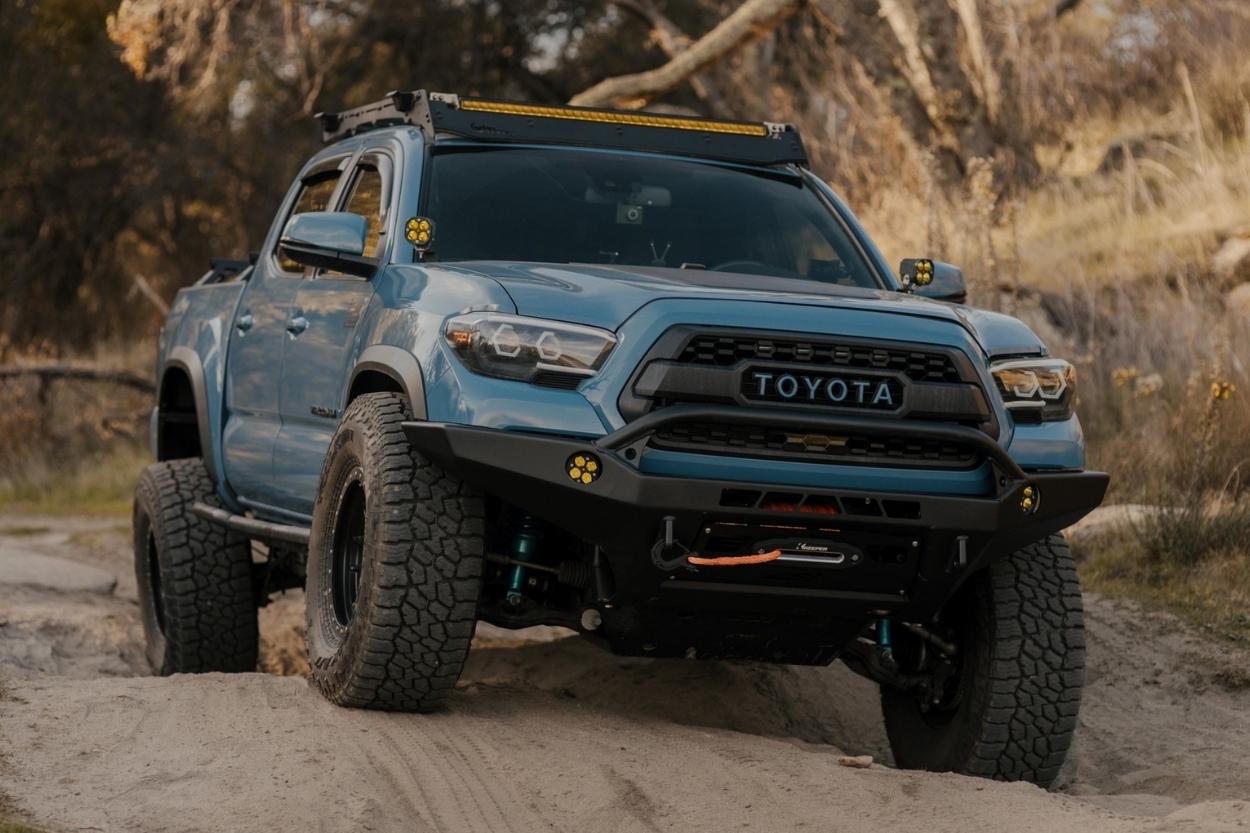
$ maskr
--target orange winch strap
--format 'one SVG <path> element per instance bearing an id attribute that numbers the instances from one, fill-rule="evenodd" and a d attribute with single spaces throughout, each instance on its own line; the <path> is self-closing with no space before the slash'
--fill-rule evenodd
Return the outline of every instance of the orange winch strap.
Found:
<path id="1" fill-rule="evenodd" d="M 692 554 L 687 557 L 688 564 L 698 566 L 712 566 L 721 567 L 753 565 L 767 563 L 781 558 L 781 550 L 773 550 L 765 553 L 737 556 L 704 557 Z"/>

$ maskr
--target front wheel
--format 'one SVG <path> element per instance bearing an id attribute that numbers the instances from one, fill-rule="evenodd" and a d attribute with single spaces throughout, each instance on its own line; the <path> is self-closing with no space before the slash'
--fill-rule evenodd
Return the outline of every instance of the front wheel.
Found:
<path id="1" fill-rule="evenodd" d="M 483 500 L 474 490 L 439 469 L 411 447 L 400 425 L 409 416 L 406 400 L 397 394 L 381 393 L 360 396 L 348 407 L 332 440 L 322 472 L 311 531 L 306 590 L 307 638 L 313 681 L 328 699 L 340 705 L 398 711 L 429 711 L 441 705 L 458 678 L 474 633 L 484 548 Z"/>
<path id="2" fill-rule="evenodd" d="M 887 733 L 896 762 L 903 768 L 948 771 L 1008 781 L 1026 780 L 1046 787 L 1053 783 L 1067 754 L 1077 722 L 1084 667 L 1083 607 L 1073 559 L 1061 534 L 1019 550 L 976 575 L 947 606 L 941 623 L 956 646 L 952 672 L 941 689 L 924 696 L 883 685 L 882 704 Z M 908 634 L 895 645 L 900 666 L 917 661 L 925 653 L 917 638 Z"/>

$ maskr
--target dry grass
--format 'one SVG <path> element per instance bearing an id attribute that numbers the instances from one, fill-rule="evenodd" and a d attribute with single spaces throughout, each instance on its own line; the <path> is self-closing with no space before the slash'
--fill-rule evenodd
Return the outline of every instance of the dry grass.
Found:
<path id="1" fill-rule="evenodd" d="M 961 190 L 945 193 L 931 187 L 886 189 L 862 218 L 891 262 L 926 254 L 963 265 L 976 288 L 1005 284 L 1055 292 L 1083 291 L 1151 279 L 1191 280 L 1211 277 L 1214 254 L 1229 236 L 1250 231 L 1250 142 L 1238 136 L 1213 149 L 1181 136 L 1147 141 L 1142 159 L 1130 155 L 1114 169 L 1073 173 L 1071 164 L 1061 159 L 1041 188 L 1020 196 L 999 201 L 972 177 Z M 1136 144 L 1136 139 L 1112 139 L 1101 151 L 1104 156 L 1127 144 Z M 1250 279 L 1250 271 L 1220 277 L 1222 282 Z"/>
<path id="2" fill-rule="evenodd" d="M 24 377 L 0 383 L 0 398 L 7 404 L 0 412 L 0 511 L 13 513 L 128 515 L 130 496 L 139 471 L 147 461 L 147 417 L 153 404 L 148 396 L 107 383 L 50 381 Z M 7 363 L 53 357 L 150 374 L 154 345 L 146 340 L 125 345 L 105 345 L 86 355 L 67 357 L 49 351 L 17 356 L 0 346 L 0 361 Z"/>
<path id="3" fill-rule="evenodd" d="M 113 447 L 79 457 L 70 464 L 60 464 L 45 460 L 37 467 L 42 474 L 10 481 L 0 486 L 0 512 L 11 514 L 38 515 L 82 515 L 126 518 L 130 514 L 133 491 L 141 471 L 151 460 L 149 452 L 143 445 L 127 441 L 117 443 Z"/>
<path id="4" fill-rule="evenodd" d="M 864 221 L 892 261 L 926 254 L 960 264 L 983 286 L 1021 283 L 1036 290 L 1070 293 L 1146 280 L 1199 281 L 1212 278 L 1212 256 L 1229 235 L 1250 230 L 1250 56 L 1240 49 L 1215 49 L 1187 43 L 1194 53 L 1168 53 L 1167 63 L 1132 71 L 1154 73 L 1140 79 L 1135 98 L 1118 99 L 1109 91 L 1081 90 L 1082 80 L 1069 78 L 1068 97 L 1087 93 L 1078 113 L 1045 115 L 1035 151 L 1042 168 L 1041 186 L 1004 196 L 981 180 L 990 172 L 974 165 L 963 188 L 942 189 L 924 154 L 898 160 L 905 177 L 879 175 L 861 209 Z M 1217 276 L 1225 286 L 1232 280 L 1250 281 L 1249 267 L 1239 274 Z M 1089 66 L 1084 75 L 1108 71 L 1106 67 Z M 1191 74 L 1186 62 L 1204 65 Z"/>
<path id="5" fill-rule="evenodd" d="M 13 814 L 17 811 L 13 809 L 11 800 L 0 793 L 0 833 L 46 833 L 42 829 L 34 827 L 17 820 Z"/>
<path id="6" fill-rule="evenodd" d="M 1250 555 L 1244 546 L 1210 554 L 1196 565 L 1183 562 L 1153 562 L 1142 557 L 1141 549 L 1132 535 L 1116 540 L 1103 542 L 1093 550 L 1079 568 L 1084 588 L 1100 593 L 1131 598 L 1149 606 L 1176 614 L 1203 632 L 1250 646 Z"/>

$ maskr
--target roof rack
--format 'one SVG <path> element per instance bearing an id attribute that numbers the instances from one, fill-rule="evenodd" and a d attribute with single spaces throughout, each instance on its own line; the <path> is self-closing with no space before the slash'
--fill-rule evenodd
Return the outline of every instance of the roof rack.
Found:
<path id="1" fill-rule="evenodd" d="M 325 142 L 333 142 L 375 129 L 406 124 L 420 129 L 431 144 L 443 136 L 466 137 L 489 142 L 546 143 L 661 152 L 756 164 L 809 164 L 798 130 L 791 124 L 733 121 L 642 112 L 514 102 L 416 90 L 391 92 L 386 99 L 345 111 L 318 113 Z"/>

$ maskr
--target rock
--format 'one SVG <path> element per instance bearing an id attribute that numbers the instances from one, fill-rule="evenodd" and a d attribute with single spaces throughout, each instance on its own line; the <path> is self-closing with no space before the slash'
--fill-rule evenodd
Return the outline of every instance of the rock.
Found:
<path id="1" fill-rule="evenodd" d="M 111 594 L 117 582 L 116 577 L 112 574 L 76 561 L 32 553 L 6 547 L 0 549 L 0 586 L 26 586 L 62 592 L 82 592 L 106 595 Z"/>
<path id="2" fill-rule="evenodd" d="M 864 755 L 860 756 L 841 756 L 837 758 L 837 763 L 841 766 L 853 768 L 861 768 L 865 769 L 871 767 L 873 763 L 873 757 L 869 755 Z"/>

